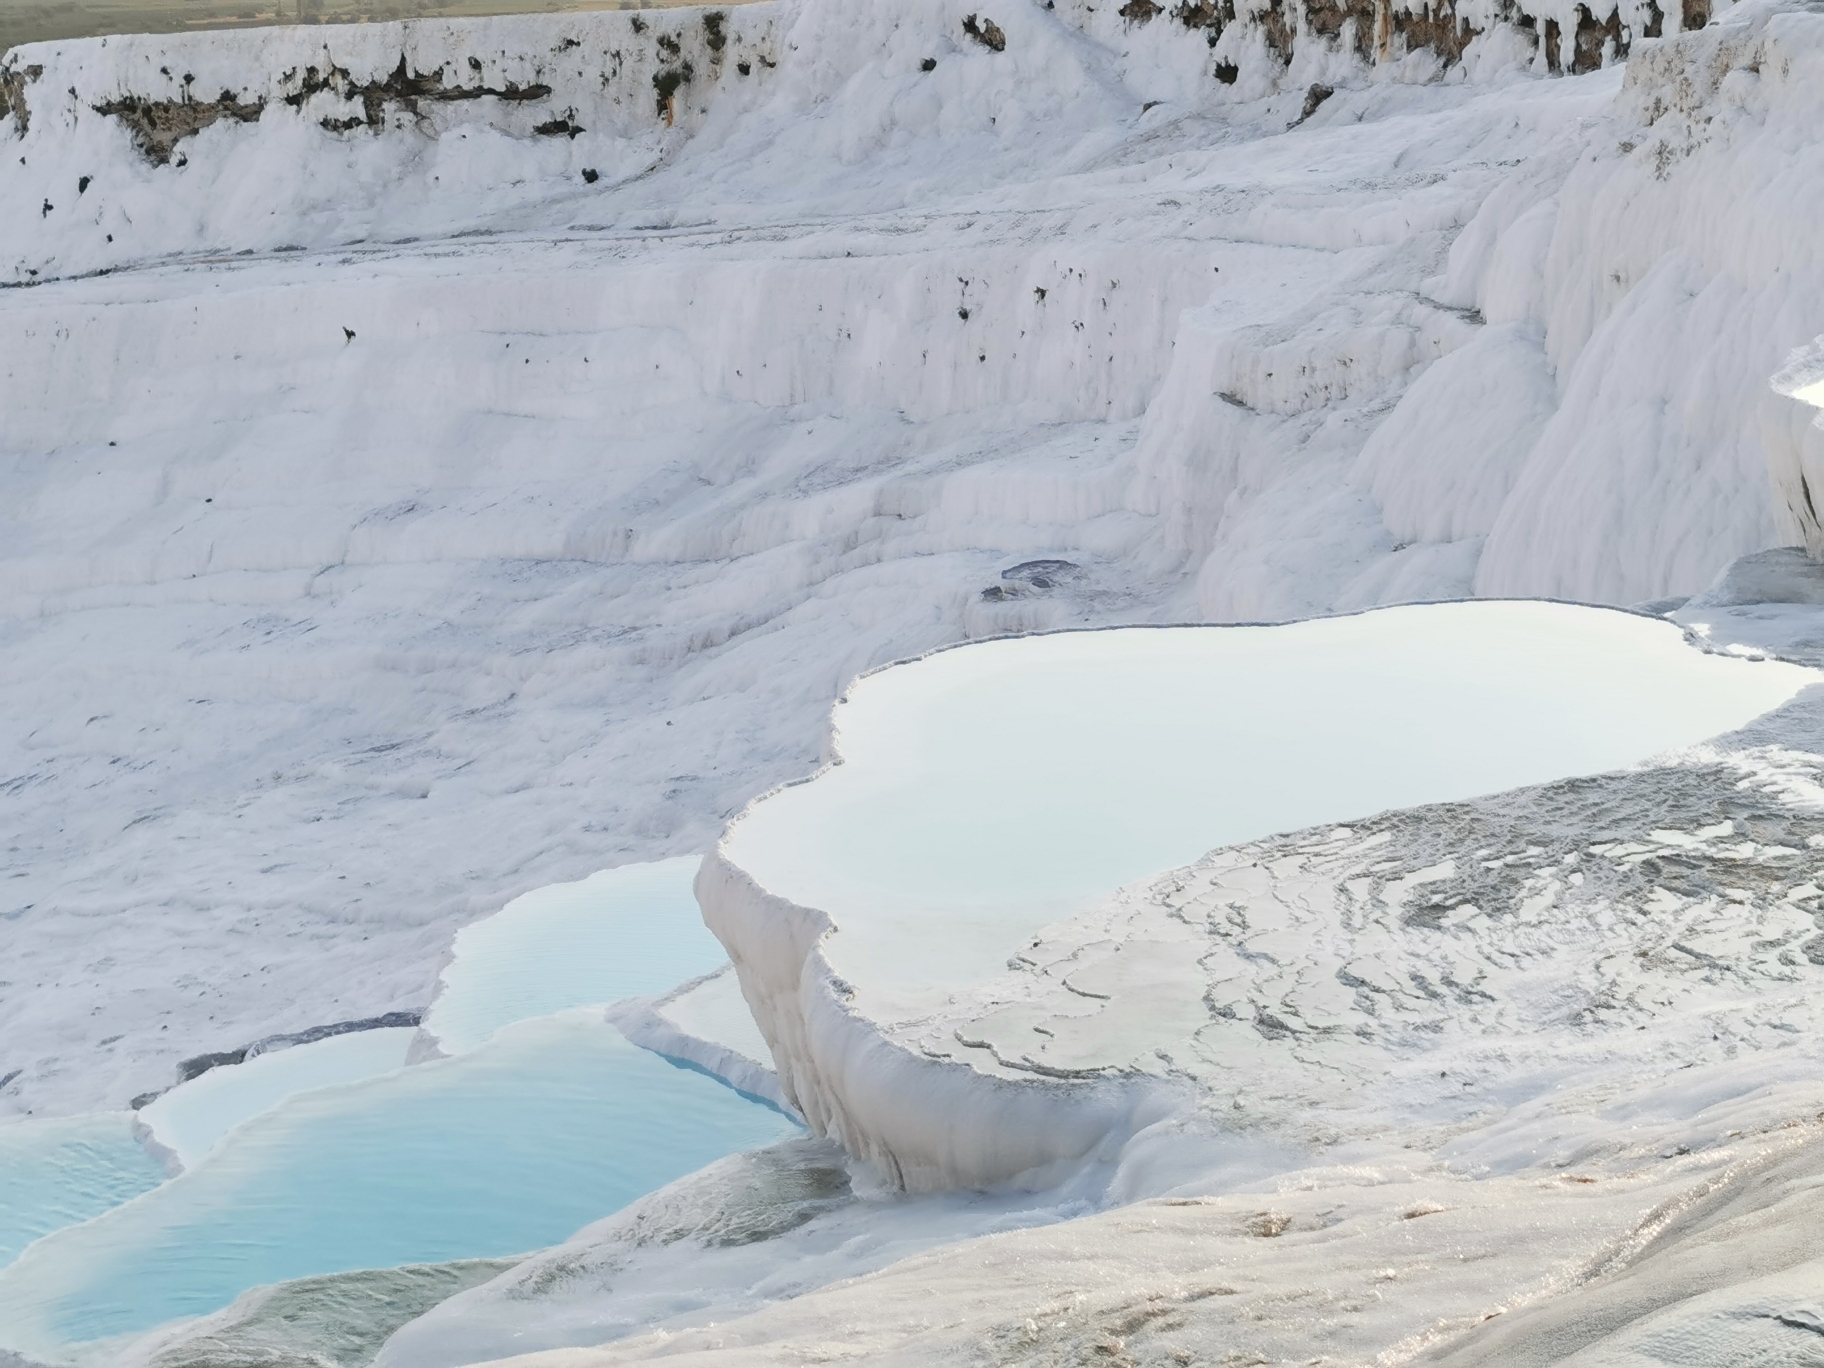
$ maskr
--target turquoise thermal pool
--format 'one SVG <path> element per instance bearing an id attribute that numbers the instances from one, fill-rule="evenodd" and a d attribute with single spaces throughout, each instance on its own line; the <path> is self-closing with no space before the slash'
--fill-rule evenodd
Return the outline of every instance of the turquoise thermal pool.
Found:
<path id="1" fill-rule="evenodd" d="M 248 1287 L 317 1273 L 519 1253 L 557 1242 L 588 1221 L 730 1152 L 761 1146 L 798 1132 L 794 1122 L 710 1079 L 629 1044 L 597 1012 L 579 1010 L 508 1027 L 484 1050 L 403 1069 L 366 1082 L 301 1093 L 244 1125 L 194 1169 L 100 1216 L 40 1241 L 0 1276 L 0 1343 L 28 1354 L 54 1356 L 71 1344 L 117 1336 L 220 1308 Z"/>
<path id="2" fill-rule="evenodd" d="M 727 954 L 703 924 L 691 887 L 701 857 L 690 856 L 605 870 L 580 881 L 544 886 L 509 902 L 499 913 L 463 928 L 455 937 L 451 960 L 441 974 L 441 988 L 423 1024 L 446 1053 L 478 1047 L 504 1025 L 570 1008 L 658 994 L 721 966 Z"/>
<path id="3" fill-rule="evenodd" d="M 185 1168 L 172 1181 L 135 1136 L 129 1112 L 0 1129 L 0 1346 L 55 1360 L 75 1344 L 124 1336 L 219 1308 L 252 1286 L 319 1273 L 521 1253 L 553 1243 L 647 1192 L 724 1155 L 797 1133 L 795 1122 L 710 1078 L 631 1045 L 601 1016 L 600 1004 L 663 992 L 720 966 L 725 952 L 703 926 L 691 892 L 696 857 L 623 867 L 528 893 L 459 933 L 426 1027 L 449 1057 L 404 1067 L 413 1029 L 357 1031 L 216 1068 L 148 1103 L 137 1119 Z"/>
<path id="4" fill-rule="evenodd" d="M 18 1257 L 29 1243 L 53 1231 L 94 1217 L 160 1184 L 166 1173 L 133 1134 L 131 1112 L 117 1112 L 48 1120 L 29 1120 L 0 1129 L 0 1268 Z"/>

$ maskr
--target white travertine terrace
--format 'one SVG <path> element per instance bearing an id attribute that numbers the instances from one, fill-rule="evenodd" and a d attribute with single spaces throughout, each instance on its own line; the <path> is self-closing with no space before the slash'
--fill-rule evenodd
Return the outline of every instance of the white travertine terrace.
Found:
<path id="1" fill-rule="evenodd" d="M 1128 629 L 989 642 L 875 673 L 856 684 L 833 713 L 832 763 L 813 780 L 761 798 L 733 823 L 696 882 L 706 920 L 728 948 L 790 1098 L 811 1124 L 915 1190 L 992 1182 L 1085 1154 L 1129 1123 L 1159 1080 L 1108 1078 L 1060 1087 L 1033 1071 L 986 1068 L 907 1043 L 958 991 L 989 979 L 1045 925 L 1084 911 L 1122 886 L 1220 847 L 1322 823 L 1619 768 L 1734 728 L 1786 701 L 1817 677 L 1799 666 L 1712 656 L 1690 648 L 1670 623 L 1561 604 L 1512 602 L 1418 606 L 1276 627 Z"/>

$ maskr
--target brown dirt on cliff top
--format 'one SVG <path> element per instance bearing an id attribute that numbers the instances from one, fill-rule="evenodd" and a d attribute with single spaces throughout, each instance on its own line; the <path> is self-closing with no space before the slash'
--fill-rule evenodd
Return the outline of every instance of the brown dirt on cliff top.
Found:
<path id="1" fill-rule="evenodd" d="M 0 0 L 0 54 L 21 43 L 125 33 L 160 33 L 279 24 L 373 22 L 422 17 L 475 17 L 491 15 L 559 13 L 673 7 L 704 2 L 700 0 Z M 718 5 L 742 0 L 714 0 Z"/>

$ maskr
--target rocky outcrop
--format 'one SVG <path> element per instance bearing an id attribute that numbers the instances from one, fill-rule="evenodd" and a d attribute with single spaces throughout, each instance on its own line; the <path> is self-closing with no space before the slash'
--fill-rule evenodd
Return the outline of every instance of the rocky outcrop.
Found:
<path id="1" fill-rule="evenodd" d="M 340 26 L 292 26 L 33 44 L 0 58 L 0 126 L 24 138 L 36 114 L 80 121 L 93 114 L 126 126 L 142 155 L 154 165 L 171 164 L 177 144 L 224 119 L 253 124 L 278 106 L 341 136 L 404 127 L 434 134 L 477 123 L 517 135 L 576 136 L 592 128 L 624 134 L 701 119 L 709 92 L 725 78 L 754 79 L 776 66 L 771 33 L 774 6 L 761 5 L 741 16 L 719 9 L 676 10 L 653 15 L 601 13 Z M 52 65 L 62 74 L 54 82 L 40 79 Z"/>
<path id="2" fill-rule="evenodd" d="M 1257 95 L 1284 83 L 1307 89 L 1314 103 L 1345 73 L 1395 68 L 1406 78 L 1425 78 L 1493 58 L 1501 65 L 1524 63 L 1540 74 L 1576 75 L 1624 62 L 1639 42 L 1701 28 L 1728 3 L 1688 0 L 1668 11 L 1656 0 L 1340 0 L 1182 0 L 1168 7 L 1149 0 L 1132 0 L 1118 7 L 1068 0 L 1058 11 L 1105 43 L 1128 45 L 1162 59 L 1170 48 L 1207 48 L 1201 67 L 1202 81 Z"/>

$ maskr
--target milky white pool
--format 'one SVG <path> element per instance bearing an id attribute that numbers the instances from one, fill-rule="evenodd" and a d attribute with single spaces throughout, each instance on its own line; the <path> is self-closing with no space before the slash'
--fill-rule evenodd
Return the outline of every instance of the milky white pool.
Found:
<path id="1" fill-rule="evenodd" d="M 1030 932 L 1140 878 L 1190 862 L 1210 849 L 1283 831 L 1622 767 L 1743 725 L 1821 678 L 1808 668 L 1701 653 L 1669 622 L 1619 611 L 1535 601 L 1415 605 L 1284 625 L 1076 632 L 971 644 L 861 679 L 833 714 L 841 765 L 756 803 L 725 837 L 725 854 L 769 890 L 832 915 L 839 929 L 824 945 L 830 961 L 880 1011 L 994 975 Z"/>

